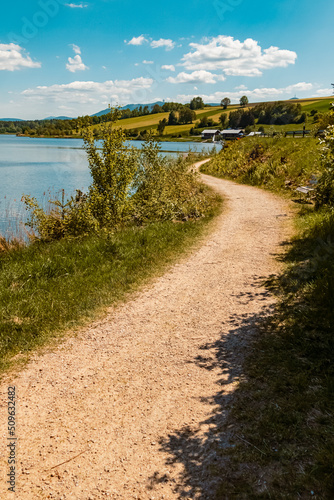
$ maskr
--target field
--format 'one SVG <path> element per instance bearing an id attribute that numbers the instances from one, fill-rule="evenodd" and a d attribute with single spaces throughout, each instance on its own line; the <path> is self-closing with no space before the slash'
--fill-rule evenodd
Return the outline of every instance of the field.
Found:
<path id="1" fill-rule="evenodd" d="M 139 132 L 147 131 L 151 131 L 156 134 L 157 128 L 159 121 L 164 119 L 168 120 L 169 112 L 165 113 L 160 113 L 140 117 L 124 119 L 116 123 L 116 126 L 120 126 L 125 130 L 135 130 Z M 309 113 L 313 110 L 320 112 L 327 112 L 330 108 L 330 103 L 334 100 L 328 96 L 327 98 L 314 98 L 294 100 L 293 103 L 300 103 L 302 107 L 302 111 Z M 210 118 L 218 125 L 220 116 L 223 112 L 228 114 L 232 111 L 241 107 L 238 105 L 230 105 L 226 111 L 221 106 L 213 107 L 207 107 L 196 111 L 197 121 L 205 117 Z M 196 127 L 196 122 L 191 124 L 175 125 L 166 127 L 163 135 L 164 139 L 181 138 L 189 137 L 191 128 Z M 289 124 L 287 125 L 264 126 L 266 131 L 284 132 L 288 131 L 301 130 L 304 124 Z M 311 129 L 313 125 L 313 118 L 308 116 L 305 124 L 307 129 Z M 93 125 L 92 129 L 98 129 L 101 125 Z M 248 110 L 253 106 L 259 103 L 249 104 Z M 259 126 L 255 125 L 255 130 L 258 130 Z"/>

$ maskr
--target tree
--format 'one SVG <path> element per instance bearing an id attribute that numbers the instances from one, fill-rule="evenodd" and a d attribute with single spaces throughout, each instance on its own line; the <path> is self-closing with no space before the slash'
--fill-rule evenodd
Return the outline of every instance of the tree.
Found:
<path id="1" fill-rule="evenodd" d="M 157 128 L 159 135 L 163 135 L 165 129 L 167 124 L 167 120 L 165 118 L 162 120 L 160 120 Z"/>
<path id="2" fill-rule="evenodd" d="M 254 116 L 252 112 L 248 110 L 242 112 L 240 122 L 240 127 L 243 128 L 247 127 L 252 126 L 255 124 L 255 120 Z"/>
<path id="3" fill-rule="evenodd" d="M 169 115 L 168 121 L 168 125 L 177 125 L 178 123 L 178 121 L 175 111 L 171 111 Z"/>
<path id="4" fill-rule="evenodd" d="M 227 120 L 227 115 L 226 113 L 222 113 L 219 118 L 220 123 L 223 128 L 226 126 Z"/>
<path id="5" fill-rule="evenodd" d="M 153 107 L 152 111 L 150 112 L 153 114 L 155 114 L 163 112 L 163 110 L 161 106 L 157 104 L 156 103 Z"/>
<path id="6" fill-rule="evenodd" d="M 208 118 L 204 116 L 200 121 L 198 125 L 198 128 L 204 128 L 209 126 L 208 123 Z"/>
<path id="7" fill-rule="evenodd" d="M 249 102 L 248 98 L 246 97 L 248 96 L 242 96 L 240 99 L 240 105 L 243 107 L 245 107 Z"/>
<path id="8" fill-rule="evenodd" d="M 190 108 L 184 107 L 179 113 L 179 123 L 185 124 L 190 123 L 191 123 L 196 119 L 196 115 L 195 111 L 191 110 Z"/>
<path id="9" fill-rule="evenodd" d="M 192 110 L 203 109 L 204 107 L 204 103 L 202 98 L 200 97 L 195 97 L 197 98 L 193 98 L 190 103 L 190 109 Z"/>
<path id="10" fill-rule="evenodd" d="M 242 114 L 242 110 L 238 109 L 236 110 L 231 112 L 229 116 L 229 124 L 232 129 L 238 129 L 240 126 L 241 118 Z"/>
<path id="11" fill-rule="evenodd" d="M 224 109 L 227 109 L 228 105 L 232 104 L 231 103 L 231 100 L 227 97 L 226 96 L 223 100 L 222 98 L 221 105 Z"/>

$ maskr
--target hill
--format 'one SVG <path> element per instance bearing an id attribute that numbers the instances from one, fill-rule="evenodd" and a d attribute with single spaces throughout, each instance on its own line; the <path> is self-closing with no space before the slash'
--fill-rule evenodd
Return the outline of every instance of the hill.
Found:
<path id="1" fill-rule="evenodd" d="M 165 101 L 157 101 L 157 102 L 146 104 L 129 104 L 124 106 L 119 109 L 123 110 L 128 109 L 131 111 L 140 107 L 144 107 L 143 108 L 147 106 L 149 109 L 151 111 L 155 105 L 163 106 L 164 102 Z M 93 116 L 102 116 L 109 113 L 110 109 L 108 108 L 89 116 L 95 117 Z"/>
<path id="2" fill-rule="evenodd" d="M 70 120 L 74 119 L 72 117 L 62 116 L 56 116 L 58 117 L 53 116 L 49 116 L 49 117 L 43 119 L 43 121 L 48 120 Z"/>
<path id="3" fill-rule="evenodd" d="M 17 121 L 17 122 L 21 121 L 25 121 L 24 120 L 16 118 L 0 118 L 0 121 L 5 121 L 12 122 Z"/>

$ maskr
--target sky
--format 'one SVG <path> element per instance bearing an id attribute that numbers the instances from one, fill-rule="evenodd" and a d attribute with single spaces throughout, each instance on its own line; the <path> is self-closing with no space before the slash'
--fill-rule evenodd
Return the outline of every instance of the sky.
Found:
<path id="1" fill-rule="evenodd" d="M 249 0 L 171 0 L 167 2 L 127 0 L 16 0 L 11 2 L 3 2 L 0 23 L 0 118 L 40 119 L 49 116 L 64 116 L 75 117 L 95 113 L 108 107 L 133 103 L 149 103 L 162 100 L 187 103 L 195 96 L 200 96 L 208 103 L 219 103 L 225 96 L 236 102 L 245 94 L 251 102 L 332 95 L 333 69 L 332 30 L 334 15 L 334 2 L 330 0 L 281 0 L 277 1 Z"/>

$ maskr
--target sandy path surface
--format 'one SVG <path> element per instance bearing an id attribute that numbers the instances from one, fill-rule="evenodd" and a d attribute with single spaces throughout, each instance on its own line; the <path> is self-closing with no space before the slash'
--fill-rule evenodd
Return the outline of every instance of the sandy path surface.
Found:
<path id="1" fill-rule="evenodd" d="M 274 255 L 280 251 L 280 244 L 289 233 L 289 210 L 287 203 L 269 193 L 247 186 L 203 176 L 204 181 L 226 197 L 226 208 L 216 222 L 215 229 L 193 253 L 127 303 L 111 310 L 109 316 L 85 329 L 77 338 L 68 340 L 52 352 L 34 357 L 26 368 L 12 380 L 4 380 L 1 386 L 1 412 L 0 416 L 1 454 L 0 498 L 32 499 L 145 499 L 214 498 L 215 483 L 209 472 L 216 459 L 214 445 L 219 438 L 214 432 L 216 418 L 223 418 L 239 376 L 247 339 L 251 337 L 257 316 L 274 301 L 261 285 L 260 280 L 278 270 Z M 17 482 L 15 494 L 7 492 L 7 387 L 10 381 L 16 388 L 18 397 L 17 432 L 19 438 L 17 452 Z M 188 432 L 195 438 L 188 442 L 185 438 Z"/>

